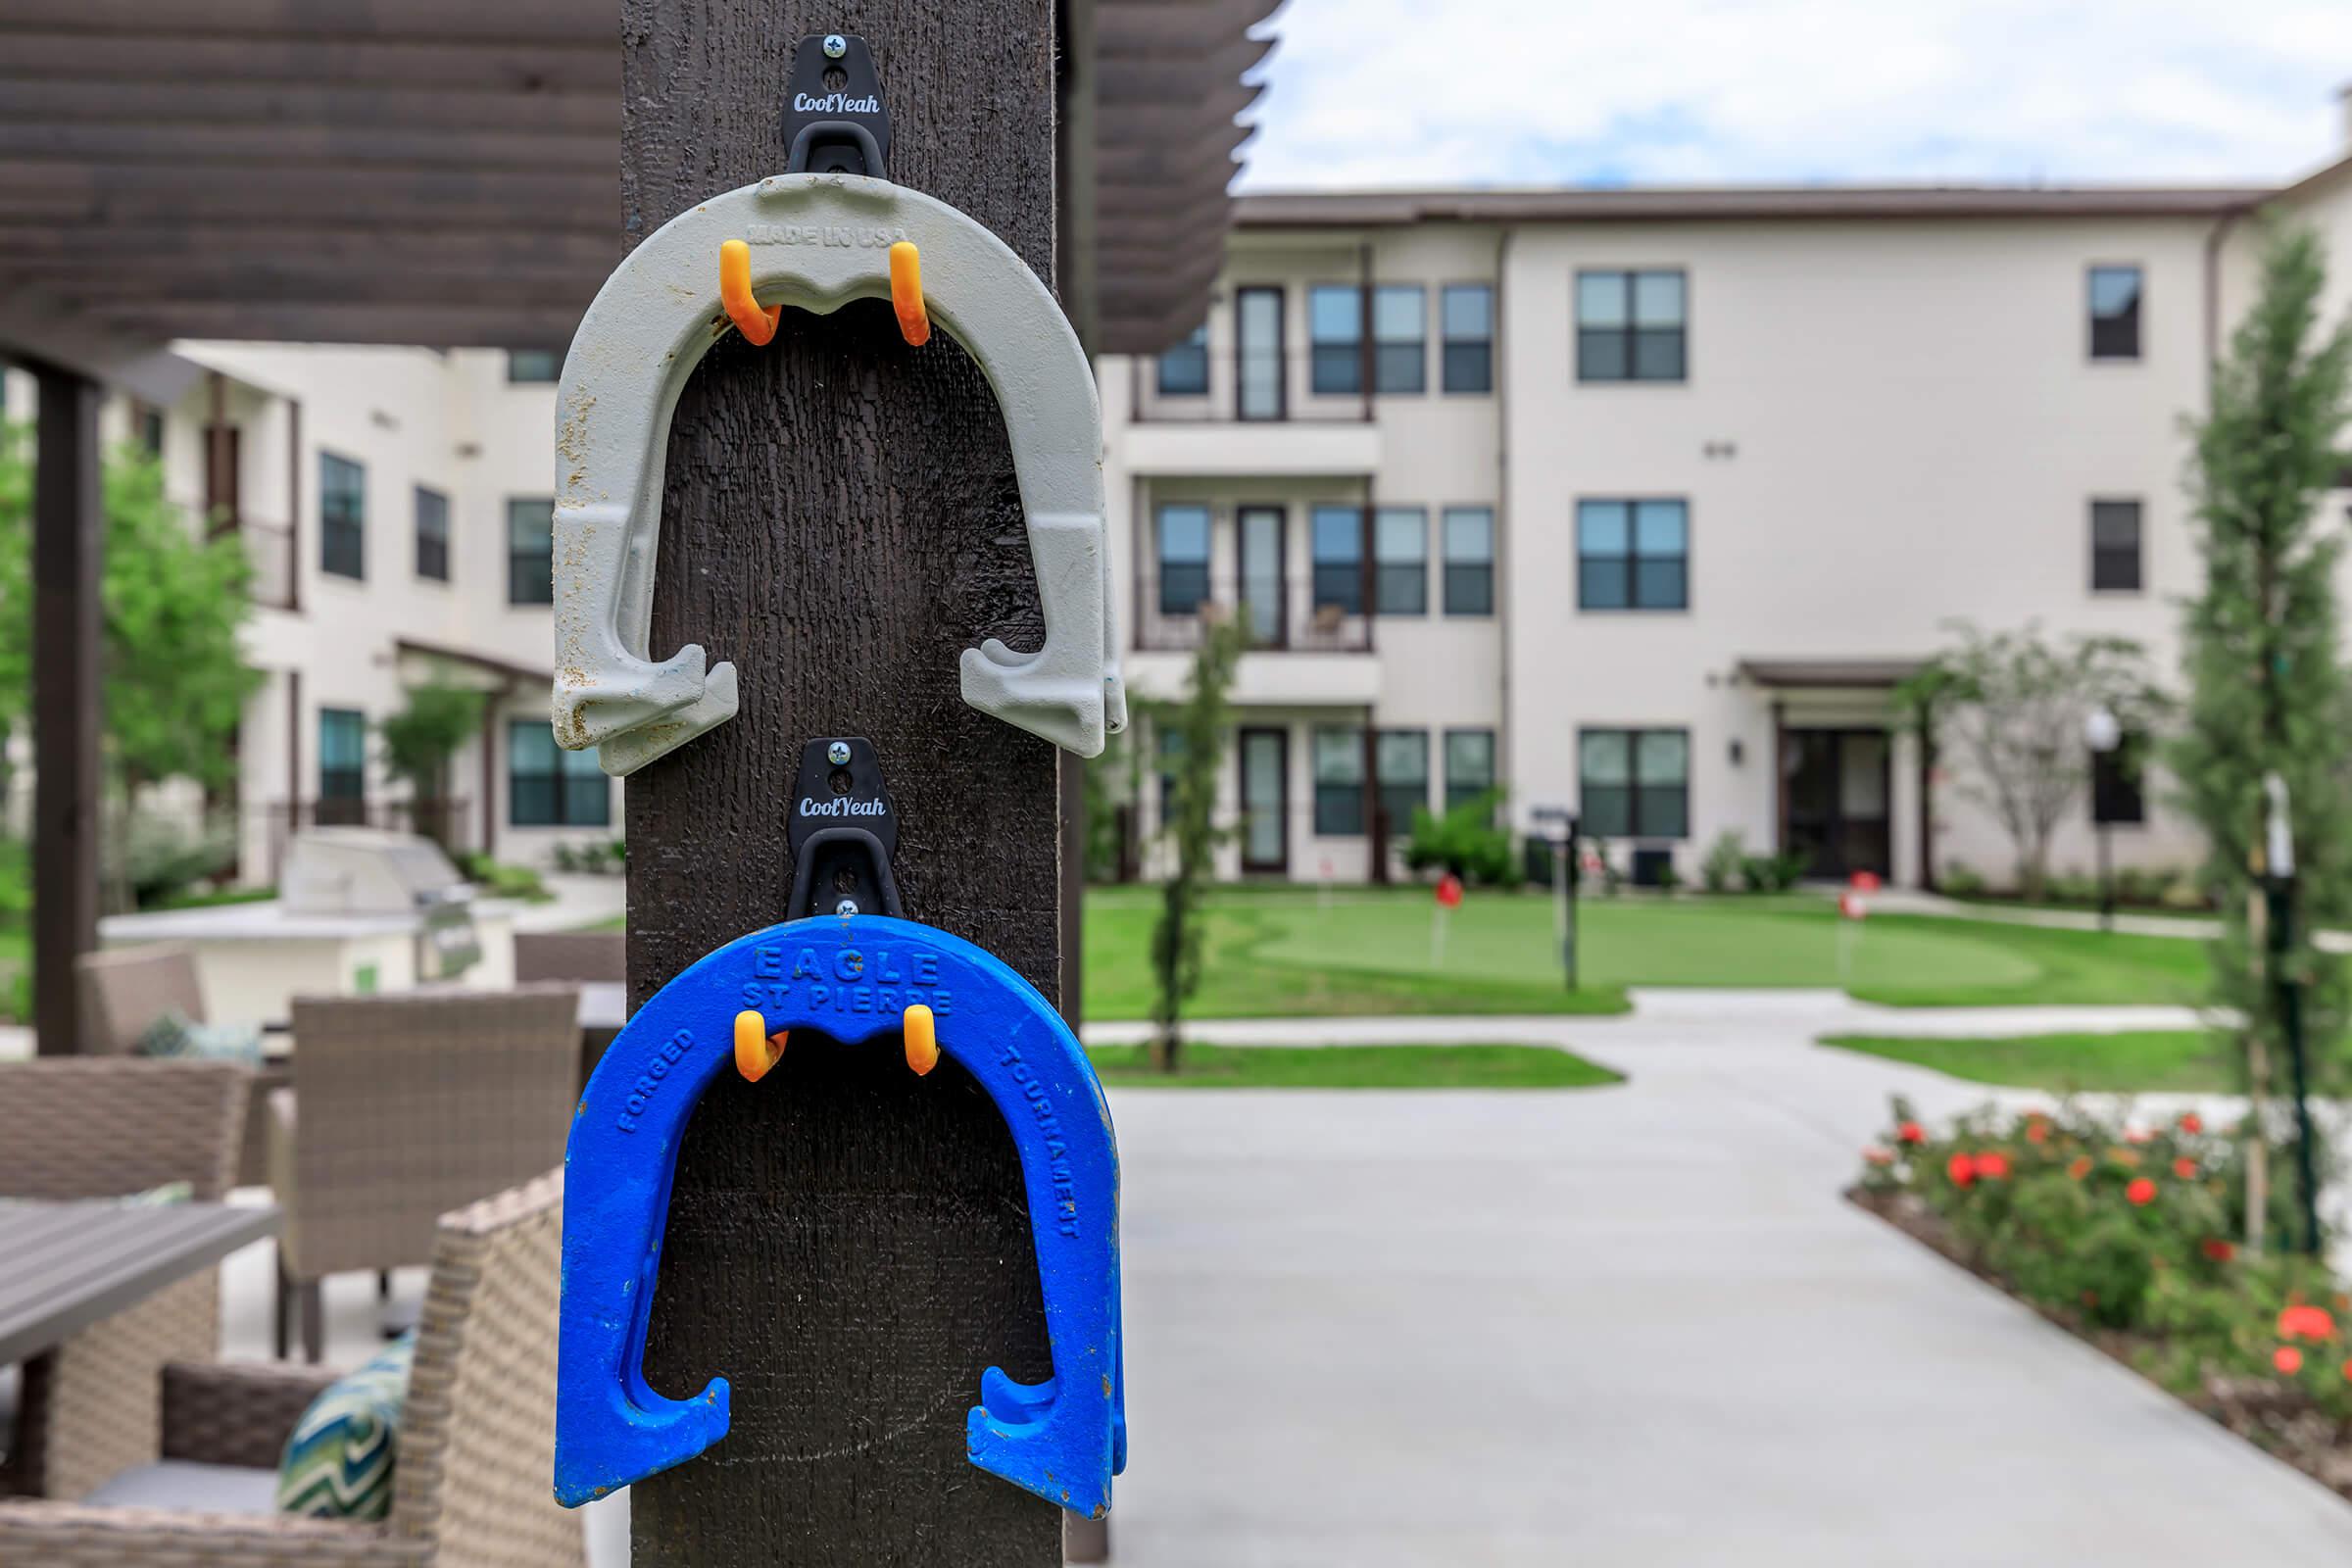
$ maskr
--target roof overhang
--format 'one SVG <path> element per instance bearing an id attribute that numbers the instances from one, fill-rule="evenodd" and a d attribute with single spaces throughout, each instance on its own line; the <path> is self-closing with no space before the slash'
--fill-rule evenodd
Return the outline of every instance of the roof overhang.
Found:
<path id="1" fill-rule="evenodd" d="M 1773 690 L 1889 690 L 1918 672 L 1928 661 L 1919 658 L 1837 659 L 1798 659 L 1755 658 L 1740 660 L 1735 671 L 1741 683 Z"/>

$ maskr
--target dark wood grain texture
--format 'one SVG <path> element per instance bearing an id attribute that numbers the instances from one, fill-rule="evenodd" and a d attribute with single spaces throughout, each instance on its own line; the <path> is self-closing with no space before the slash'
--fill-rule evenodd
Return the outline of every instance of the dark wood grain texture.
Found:
<path id="1" fill-rule="evenodd" d="M 869 302 L 822 319 L 792 314 L 766 349 L 730 337 L 707 359 L 679 404 L 670 438 L 652 641 L 658 657 L 693 640 L 741 669 L 742 710 L 733 721 L 635 775 L 628 787 L 630 991 L 638 1002 L 710 948 L 782 915 L 792 871 L 783 812 L 800 747 L 810 737 L 862 733 L 876 744 L 902 817 L 897 874 L 909 915 L 978 942 L 1054 996 L 1057 964 L 1055 765 L 1052 749 L 960 702 L 957 656 L 989 634 L 1034 648 L 1043 629 L 1008 451 L 996 406 L 976 368 L 946 337 L 906 349 L 885 305 Z M 780 1066 L 756 1087 L 722 1077 L 691 1122 L 674 1190 L 647 1363 L 655 1387 L 684 1396 L 717 1371 L 733 1380 L 733 1431 L 710 1455 L 633 1489 L 634 1560 L 641 1564 L 1052 1564 L 1059 1562 L 1058 1511 L 967 1464 L 962 1430 L 986 1365 L 1031 1380 L 1051 1371 L 1024 1200 L 1010 1135 L 977 1087 L 950 1062 L 917 1080 L 891 1045 L 853 1050 L 795 1031 Z M 779 99 L 793 43 L 807 32 L 857 31 L 873 47 L 895 129 L 893 178 L 969 211 L 1046 276 L 1054 253 L 1053 30 L 1049 0 L 808 5 L 724 0 L 624 0 L 623 229 L 633 243 L 696 199 L 780 171 Z"/>

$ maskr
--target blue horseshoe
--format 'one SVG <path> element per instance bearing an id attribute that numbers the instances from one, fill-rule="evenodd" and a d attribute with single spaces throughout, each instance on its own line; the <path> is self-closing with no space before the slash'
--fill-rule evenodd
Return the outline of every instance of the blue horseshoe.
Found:
<path id="1" fill-rule="evenodd" d="M 967 1453 L 973 1464 L 1081 1516 L 1102 1517 L 1125 1458 L 1116 1152 L 1106 1101 L 1079 1042 L 1044 997 L 999 958 L 953 935 L 898 917 L 860 915 L 790 921 L 735 940 L 689 966 L 637 1011 L 604 1055 L 582 1098 L 567 1144 L 554 1482 L 558 1501 L 573 1507 L 701 1454 L 729 1430 L 729 1383 L 717 1376 L 692 1400 L 669 1400 L 646 1385 L 641 1364 L 676 1157 L 684 1129 L 705 1087 L 733 1062 L 732 1028 L 738 1011 L 758 1010 L 769 1031 L 806 1028 L 850 1045 L 899 1034 L 906 1006 L 930 1006 L 940 1049 L 982 1084 L 1012 1130 L 1024 1177 L 1048 1326 L 1053 1375 L 1028 1385 L 988 1367 L 967 1419 Z"/>

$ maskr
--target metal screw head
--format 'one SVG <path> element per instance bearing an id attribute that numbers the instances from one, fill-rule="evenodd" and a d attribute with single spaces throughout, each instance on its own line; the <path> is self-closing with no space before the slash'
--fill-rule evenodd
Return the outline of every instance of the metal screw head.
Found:
<path id="1" fill-rule="evenodd" d="M 824 37 L 822 47 L 824 55 L 828 58 L 838 60 L 846 55 L 846 38 L 839 34 L 829 34 Z"/>
<path id="2" fill-rule="evenodd" d="M 828 760 L 834 766 L 846 765 L 851 759 L 851 749 L 845 741 L 833 741 L 828 749 Z"/>
<path id="3" fill-rule="evenodd" d="M 836 914 L 843 916 L 852 916 L 859 912 L 859 907 L 855 898 L 844 898 L 836 905 Z"/>

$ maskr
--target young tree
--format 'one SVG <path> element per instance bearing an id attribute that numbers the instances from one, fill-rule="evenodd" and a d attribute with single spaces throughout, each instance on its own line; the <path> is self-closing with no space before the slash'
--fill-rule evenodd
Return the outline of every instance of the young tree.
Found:
<path id="1" fill-rule="evenodd" d="M 2148 678 L 2143 649 L 2127 638 L 2076 635 L 2054 644 L 2034 627 L 1990 634 L 1962 622 L 1955 627 L 1959 645 L 1936 657 L 1898 690 L 1895 703 L 1906 711 L 1929 714 L 1940 738 L 1955 742 L 1967 764 L 1961 790 L 1992 810 L 2012 842 L 2019 887 L 2028 899 L 2039 899 L 2046 883 L 2051 841 L 2058 825 L 2085 792 L 2091 761 L 2083 730 L 2088 714 L 2104 706 L 2130 730 L 2146 729 L 2162 710 L 2163 701 Z"/>
<path id="2" fill-rule="evenodd" d="M 2206 832 L 2209 879 L 2222 894 L 2223 933 L 2213 947 L 2214 1003 L 2225 1010 L 2257 1112 L 2266 1104 L 2283 1034 L 2279 995 L 2266 966 L 2260 919 L 2268 774 L 2286 784 L 2296 871 L 2289 972 L 2301 981 L 2309 1038 L 2327 1043 L 2340 1038 L 2347 1018 L 2343 965 L 2317 960 L 2309 933 L 2352 919 L 2352 788 L 2343 769 L 2344 719 L 2352 712 L 2352 692 L 2340 663 L 2333 581 L 2342 541 L 2321 527 L 2320 499 L 2335 483 L 2352 375 L 2352 337 L 2343 323 L 2324 331 L 2319 317 L 2327 264 L 2323 244 L 2309 231 L 2273 228 L 2265 235 L 2259 293 L 2214 378 L 2210 413 L 2194 429 L 2195 451 L 2190 482 L 2206 582 L 2184 618 L 2187 722 L 2170 757 L 2186 804 Z M 2257 1114 L 2249 1147 L 2248 1246 L 2261 1246 L 2265 1143 Z"/>
<path id="3" fill-rule="evenodd" d="M 1181 1045 L 1178 1023 L 1183 1003 L 1197 992 L 1200 977 L 1202 941 L 1199 906 L 1211 872 L 1214 850 L 1227 834 L 1213 824 L 1216 786 L 1230 730 L 1229 693 L 1238 661 L 1249 637 L 1240 619 L 1203 612 L 1201 642 L 1195 658 L 1190 697 L 1159 711 L 1158 722 L 1171 725 L 1180 742 L 1163 837 L 1173 850 L 1173 862 L 1163 885 L 1161 910 L 1152 932 L 1151 952 L 1155 987 L 1153 1008 L 1155 1063 L 1165 1072 L 1177 1071 Z"/>
<path id="4" fill-rule="evenodd" d="M 378 722 L 388 771 L 409 783 L 416 829 L 454 852 L 453 827 L 447 816 L 449 761 L 466 741 L 478 731 L 487 699 L 484 692 L 453 683 L 439 673 L 424 683 L 407 689 L 402 710 Z"/>

